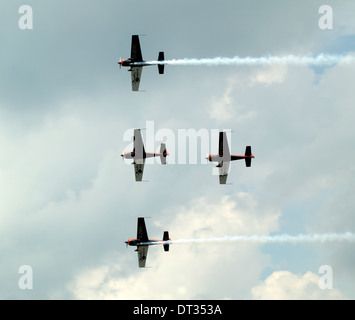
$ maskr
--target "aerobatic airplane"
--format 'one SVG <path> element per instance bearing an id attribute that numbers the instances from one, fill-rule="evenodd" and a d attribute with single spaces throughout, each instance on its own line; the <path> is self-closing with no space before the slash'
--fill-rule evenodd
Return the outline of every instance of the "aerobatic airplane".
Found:
<path id="1" fill-rule="evenodd" d="M 251 161 L 254 156 L 251 151 L 251 146 L 246 146 L 245 155 L 236 155 L 230 154 L 227 138 L 226 132 L 219 132 L 219 155 L 209 155 L 207 159 L 211 162 L 218 162 L 219 174 L 219 184 L 226 184 L 227 178 L 229 171 L 231 161 L 243 159 L 245 160 L 246 167 L 251 167 Z"/>
<path id="2" fill-rule="evenodd" d="M 142 181 L 144 166 L 146 157 L 147 158 L 155 157 L 160 156 L 161 164 L 164 165 L 166 164 L 166 157 L 168 154 L 166 150 L 166 144 L 161 142 L 160 153 L 149 153 L 145 152 L 143 141 L 140 129 L 134 129 L 133 144 L 133 151 L 127 152 L 121 155 L 125 159 L 133 159 L 134 168 L 135 174 L 135 181 Z"/>
<path id="3" fill-rule="evenodd" d="M 145 61 L 142 56 L 140 44 L 139 37 L 138 35 L 132 35 L 131 52 L 131 57 L 128 59 L 122 59 L 117 63 L 122 67 L 130 67 L 129 71 L 131 72 L 132 91 L 138 91 L 139 89 L 140 81 L 143 67 L 146 66 L 157 65 L 158 67 L 159 74 L 164 74 L 164 52 L 159 52 L 158 59 L 157 61 Z"/>
<path id="4" fill-rule="evenodd" d="M 139 267 L 144 268 L 146 263 L 148 248 L 150 245 L 154 245 L 163 244 L 164 251 L 169 251 L 169 242 L 171 242 L 168 231 L 164 231 L 163 236 L 163 240 L 149 239 L 146 228 L 145 221 L 143 217 L 139 217 L 137 225 L 137 238 L 127 239 L 129 240 L 125 241 L 126 245 L 135 246 L 137 247 L 136 252 L 138 252 L 138 259 Z"/>

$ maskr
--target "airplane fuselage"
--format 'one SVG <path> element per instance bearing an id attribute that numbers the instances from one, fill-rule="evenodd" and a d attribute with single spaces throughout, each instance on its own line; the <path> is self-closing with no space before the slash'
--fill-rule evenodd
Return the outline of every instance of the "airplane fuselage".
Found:
<path id="1" fill-rule="evenodd" d="M 146 153 L 143 155 L 137 155 L 137 153 L 132 151 L 131 152 L 127 152 L 123 153 L 122 157 L 125 159 L 131 159 L 140 160 L 142 159 L 155 157 L 160 156 L 164 156 L 164 154 L 162 153 Z"/>
<path id="2" fill-rule="evenodd" d="M 168 241 L 166 240 L 149 239 L 148 241 L 142 241 L 139 239 L 131 238 L 133 239 L 128 239 L 125 243 L 129 245 L 130 246 L 146 246 L 153 245 L 166 244 L 169 240 L 169 242 L 171 241 L 170 237 Z"/>
<path id="3" fill-rule="evenodd" d="M 126 67 L 141 67 L 157 65 L 163 65 L 164 63 L 165 62 L 153 61 L 134 61 L 130 59 L 123 59 L 119 62 L 118 62 L 121 66 Z M 129 71 L 131 71 L 130 69 Z"/>
<path id="4" fill-rule="evenodd" d="M 254 158 L 254 156 L 253 155 L 249 156 L 241 155 L 231 155 L 227 157 L 228 156 L 212 155 L 212 154 L 208 156 L 208 160 L 211 162 L 212 162 L 231 161 L 244 159 L 249 158 Z"/>

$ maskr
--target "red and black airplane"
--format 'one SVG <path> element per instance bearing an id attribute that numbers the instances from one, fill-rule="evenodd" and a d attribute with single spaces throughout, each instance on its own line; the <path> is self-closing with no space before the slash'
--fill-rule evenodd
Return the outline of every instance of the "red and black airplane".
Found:
<path id="1" fill-rule="evenodd" d="M 211 162 L 218 162 L 219 174 L 219 184 L 226 184 L 227 178 L 229 171 L 231 161 L 244 159 L 245 161 L 246 167 L 251 167 L 251 159 L 255 158 L 251 151 L 251 146 L 246 146 L 245 155 L 238 155 L 230 154 L 227 138 L 226 132 L 219 132 L 219 154 L 215 155 L 210 154 L 207 159 Z"/>
<path id="2" fill-rule="evenodd" d="M 157 65 L 158 67 L 159 74 L 164 74 L 164 65 L 165 67 L 164 60 L 165 60 L 164 56 L 164 52 L 159 52 L 158 59 L 157 61 L 147 61 L 143 60 L 140 44 L 139 37 L 138 35 L 132 35 L 131 52 L 131 57 L 128 59 L 122 59 L 117 63 L 121 66 L 126 67 L 130 67 L 129 71 L 131 72 L 132 91 L 138 91 L 139 89 L 140 81 L 143 67 L 146 66 Z"/>
<path id="3" fill-rule="evenodd" d="M 155 245 L 162 244 L 164 248 L 164 251 L 169 251 L 169 245 L 171 241 L 168 231 L 164 231 L 162 240 L 150 239 L 148 237 L 144 218 L 139 216 L 137 227 L 137 238 L 128 239 L 125 243 L 130 246 L 135 246 L 138 248 L 135 250 L 138 254 L 139 267 L 144 268 L 146 263 L 148 248 L 151 245 Z"/>

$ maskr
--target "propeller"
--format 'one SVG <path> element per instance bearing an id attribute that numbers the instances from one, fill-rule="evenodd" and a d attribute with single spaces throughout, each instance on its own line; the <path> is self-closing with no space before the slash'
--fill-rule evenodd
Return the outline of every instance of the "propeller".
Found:
<path id="1" fill-rule="evenodd" d="M 122 67 L 122 58 L 120 56 L 120 59 L 118 63 L 120 66 L 120 70 Z"/>

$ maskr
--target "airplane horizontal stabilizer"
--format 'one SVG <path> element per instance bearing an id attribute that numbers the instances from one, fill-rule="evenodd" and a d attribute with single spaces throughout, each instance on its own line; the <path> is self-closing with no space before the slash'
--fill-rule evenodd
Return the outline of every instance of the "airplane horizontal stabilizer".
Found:
<path id="1" fill-rule="evenodd" d="M 164 66 L 165 68 L 164 64 L 158 64 L 158 68 L 159 74 L 164 74 Z M 158 61 L 163 61 L 165 60 L 164 53 L 165 52 L 159 52 L 158 59 Z"/>
<path id="2" fill-rule="evenodd" d="M 251 150 L 251 146 L 247 146 L 245 152 L 245 156 L 248 158 L 245 158 L 245 161 L 246 167 L 251 167 L 252 154 Z"/>
<path id="3" fill-rule="evenodd" d="M 251 158 L 245 158 L 245 161 L 246 167 L 251 167 Z"/>
<path id="4" fill-rule="evenodd" d="M 165 143 L 161 143 L 160 152 L 160 156 L 161 164 L 164 165 L 166 164 L 166 157 L 168 154 L 166 149 L 166 145 Z"/>
<path id="5" fill-rule="evenodd" d="M 251 156 L 252 154 L 251 150 L 251 146 L 246 146 L 245 155 L 246 156 Z"/>
<path id="6" fill-rule="evenodd" d="M 168 231 L 164 231 L 163 237 L 163 241 L 167 241 L 171 240 L 169 238 L 169 233 Z M 164 251 L 169 251 L 169 244 L 165 244 L 163 245 L 164 247 Z"/>

